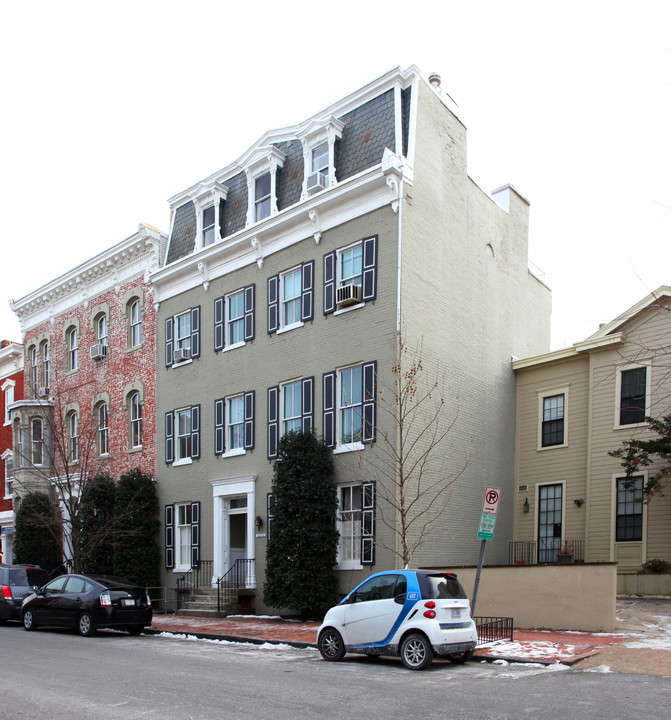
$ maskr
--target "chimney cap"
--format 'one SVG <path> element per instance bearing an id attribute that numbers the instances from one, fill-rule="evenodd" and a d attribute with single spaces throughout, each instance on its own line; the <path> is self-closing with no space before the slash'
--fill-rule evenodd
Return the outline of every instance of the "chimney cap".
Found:
<path id="1" fill-rule="evenodd" d="M 441 78 L 440 74 L 436 72 L 432 72 L 428 78 L 428 82 L 436 89 L 440 89 L 441 83 Z"/>

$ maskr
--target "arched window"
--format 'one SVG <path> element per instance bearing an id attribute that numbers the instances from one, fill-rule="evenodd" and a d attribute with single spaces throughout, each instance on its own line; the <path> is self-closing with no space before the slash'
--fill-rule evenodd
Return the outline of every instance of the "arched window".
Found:
<path id="1" fill-rule="evenodd" d="M 76 411 L 71 411 L 67 416 L 66 420 L 67 428 L 68 454 L 68 461 L 72 463 L 78 462 L 79 458 L 79 419 Z"/>
<path id="2" fill-rule="evenodd" d="M 130 419 L 129 436 L 131 448 L 138 448 L 142 446 L 142 406 L 139 392 L 135 392 L 129 397 Z"/>
<path id="3" fill-rule="evenodd" d="M 30 385 L 33 398 L 37 396 L 38 387 L 38 380 L 39 376 L 38 372 L 39 368 L 38 366 L 39 360 L 38 351 L 35 346 L 31 346 L 30 351 Z"/>
<path id="4" fill-rule="evenodd" d="M 106 313 L 102 313 L 95 319 L 95 331 L 97 343 L 104 346 L 108 346 L 108 321 Z"/>
<path id="5" fill-rule="evenodd" d="M 31 461 L 33 465 L 40 465 L 44 464 L 43 426 L 43 422 L 41 418 L 31 418 Z"/>
<path id="6" fill-rule="evenodd" d="M 50 353 L 49 342 L 45 340 L 40 345 L 42 364 L 42 386 L 47 392 L 50 385 Z"/>
<path id="7" fill-rule="evenodd" d="M 76 327 L 71 327 L 67 333 L 68 363 L 68 370 L 73 371 L 78 369 L 78 348 L 79 346 L 78 331 Z"/>
<path id="8" fill-rule="evenodd" d="M 95 409 L 95 416 L 97 432 L 97 451 L 99 456 L 107 455 L 109 452 L 109 433 L 108 410 L 107 402 L 100 402 Z"/>
<path id="9" fill-rule="evenodd" d="M 129 309 L 129 347 L 136 347 L 142 344 L 142 308 L 140 300 L 137 298 L 131 301 Z"/>

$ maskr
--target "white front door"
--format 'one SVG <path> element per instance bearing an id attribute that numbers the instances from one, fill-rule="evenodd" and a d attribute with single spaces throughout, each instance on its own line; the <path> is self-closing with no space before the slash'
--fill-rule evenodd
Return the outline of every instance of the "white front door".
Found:
<path id="1" fill-rule="evenodd" d="M 223 504 L 223 511 L 225 516 L 223 526 L 224 528 L 222 554 L 224 561 L 223 574 L 232 568 L 238 559 L 248 559 L 247 548 L 248 521 L 247 496 L 225 498 Z"/>

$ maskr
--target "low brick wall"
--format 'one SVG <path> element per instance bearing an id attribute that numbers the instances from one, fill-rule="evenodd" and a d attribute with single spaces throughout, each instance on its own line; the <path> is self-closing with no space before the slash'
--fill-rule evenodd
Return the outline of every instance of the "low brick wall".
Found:
<path id="1" fill-rule="evenodd" d="M 619 573 L 617 580 L 617 590 L 618 594 L 631 595 L 656 595 L 671 596 L 671 574 L 649 574 L 627 573 Z"/>
<path id="2" fill-rule="evenodd" d="M 569 564 L 492 567 L 485 566 L 481 573 L 475 611 L 477 616 L 509 616 L 514 618 L 514 624 L 517 628 L 567 630 L 594 632 L 615 632 L 616 610 L 616 593 L 618 586 L 617 563 Z M 476 567 L 445 568 L 457 574 L 468 595 L 472 599 Z"/>

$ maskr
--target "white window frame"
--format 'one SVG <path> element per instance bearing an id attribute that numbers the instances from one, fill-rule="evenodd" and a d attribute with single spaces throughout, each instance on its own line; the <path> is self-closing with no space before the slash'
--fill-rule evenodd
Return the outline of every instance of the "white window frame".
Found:
<path id="1" fill-rule="evenodd" d="M 303 386 L 302 379 L 297 379 L 280 384 L 280 437 L 282 437 L 292 430 L 300 431 L 302 427 L 302 399 Z M 288 416 L 287 413 L 287 392 L 289 389 L 295 401 L 296 391 L 298 399 L 297 414 Z M 297 427 L 287 428 L 288 422 Z"/>
<path id="2" fill-rule="evenodd" d="M 217 214 L 214 203 L 203 208 L 201 212 L 202 220 L 202 238 L 201 247 L 207 247 L 215 242 L 216 238 L 215 227 L 216 226 Z M 212 212 L 212 221 L 206 225 L 206 221 L 205 214 L 211 210 Z"/>
<path id="3" fill-rule="evenodd" d="M 46 389 L 48 389 L 50 385 L 50 349 L 48 340 L 44 340 L 40 345 L 40 352 L 42 363 L 42 386 Z"/>
<path id="4" fill-rule="evenodd" d="M 174 346 L 175 350 L 186 349 L 191 350 L 191 338 L 192 334 L 191 323 L 191 310 L 175 315 L 174 322 Z M 188 326 L 188 330 L 185 334 L 180 335 L 180 330 L 184 333 L 184 320 Z"/>
<path id="5" fill-rule="evenodd" d="M 221 457 L 229 457 L 237 455 L 243 455 L 246 451 L 244 446 L 245 420 L 244 393 L 230 396 L 225 399 L 226 404 L 225 421 L 225 445 L 226 451 Z M 232 407 L 234 403 L 240 406 L 241 413 L 239 421 L 237 416 L 233 417 Z M 233 436 L 236 431 L 241 432 L 240 443 L 237 447 L 233 445 Z"/>
<path id="6" fill-rule="evenodd" d="M 129 404 L 129 445 L 132 450 L 142 449 L 142 445 L 143 417 L 141 397 L 139 391 L 134 391 L 129 396 L 128 402 Z M 138 444 L 134 443 L 135 436 L 139 439 Z"/>
<path id="7" fill-rule="evenodd" d="M 12 450 L 8 448 L 2 455 L 4 470 L 4 481 L 3 485 L 4 491 L 4 499 L 12 499 L 12 484 L 14 480 L 14 459 Z M 10 465 L 10 471 L 8 475 L 8 462 Z"/>
<path id="8" fill-rule="evenodd" d="M 305 129 L 297 133 L 297 138 L 303 143 L 304 171 L 304 177 L 301 200 L 308 198 L 307 183 L 308 178 L 314 171 L 313 152 L 326 143 L 328 145 L 327 188 L 337 185 L 335 162 L 335 142 L 341 138 L 345 123 L 332 116 L 326 123 L 312 123 Z"/>
<path id="9" fill-rule="evenodd" d="M 622 471 L 611 474 L 611 485 L 612 489 L 611 502 L 611 552 L 610 561 L 614 562 L 618 560 L 617 549 L 623 547 L 631 547 L 640 546 L 640 563 L 642 564 L 648 559 L 647 554 L 648 504 L 642 502 L 642 536 L 641 540 L 617 540 L 617 501 L 618 481 L 624 479 Z M 644 488 L 649 479 L 649 471 L 646 469 L 642 469 L 636 472 L 636 477 L 641 476 Z"/>
<path id="10" fill-rule="evenodd" d="M 101 345 L 108 346 L 108 319 L 106 313 L 100 313 L 95 320 L 96 336 L 96 342 Z"/>
<path id="11" fill-rule="evenodd" d="M 556 387 L 547 388 L 537 393 L 538 399 L 538 424 L 537 451 L 550 451 L 559 448 L 568 447 L 568 414 L 569 392 L 569 386 Z M 560 444 L 543 446 L 543 433 L 542 433 L 544 413 L 544 402 L 546 398 L 554 397 L 562 394 L 564 397 L 563 419 L 564 423 L 564 441 Z"/>
<path id="12" fill-rule="evenodd" d="M 77 326 L 71 326 L 67 332 L 68 358 L 68 371 L 71 372 L 77 371 L 79 367 L 79 356 L 78 352 L 79 348 L 79 334 Z"/>
<path id="13" fill-rule="evenodd" d="M 39 371 L 39 357 L 38 348 L 33 344 L 30 349 L 30 379 L 32 396 L 37 398 Z"/>
<path id="14" fill-rule="evenodd" d="M 342 287 L 343 285 L 352 284 L 358 285 L 359 287 L 363 287 L 363 241 L 358 241 L 342 248 L 340 248 L 336 251 L 337 265 L 337 287 Z M 342 267 L 343 257 L 347 254 L 354 251 L 358 247 L 360 251 L 360 272 L 357 274 L 348 276 L 345 280 L 342 271 Z M 354 282 L 355 277 L 359 279 L 358 282 Z"/>
<path id="15" fill-rule="evenodd" d="M 1 388 L 4 394 L 4 402 L 5 412 L 4 425 L 7 426 L 11 424 L 11 412 L 9 407 L 14 401 L 15 389 L 15 381 L 11 380 L 6 380 L 3 384 Z"/>
<path id="16" fill-rule="evenodd" d="M 356 364 L 338 369 L 336 370 L 336 407 L 337 411 L 336 418 L 336 441 L 334 453 L 338 453 L 364 450 L 364 445 L 362 440 L 347 443 L 343 441 L 343 416 L 345 411 L 350 412 L 349 408 L 360 407 L 359 415 L 362 437 L 363 438 L 363 364 Z M 361 399 L 359 403 L 342 404 L 342 399 L 343 387 L 342 382 L 344 374 L 357 369 L 359 370 L 361 377 L 360 395 Z M 351 411 L 355 413 L 356 409 Z"/>
<path id="17" fill-rule="evenodd" d="M 644 415 L 649 417 L 651 405 L 651 386 L 652 362 L 649 358 L 635 363 L 628 363 L 617 367 L 615 381 L 615 396 L 614 429 L 628 429 L 640 427 L 647 427 L 647 422 L 622 424 L 620 422 L 621 399 L 622 383 L 622 373 L 628 370 L 633 370 L 641 368 L 646 368 L 646 384 L 645 407 Z"/>
<path id="18" fill-rule="evenodd" d="M 35 466 L 44 466 L 44 422 L 42 418 L 38 417 L 32 417 L 30 420 L 30 432 L 31 454 L 30 453 L 31 464 Z M 36 435 L 35 428 L 39 426 L 39 434 Z"/>
<path id="19" fill-rule="evenodd" d="M 69 462 L 74 464 L 79 462 L 79 417 L 76 410 L 72 410 L 66 415 L 67 423 L 68 457 Z"/>
<path id="20" fill-rule="evenodd" d="M 142 343 L 143 339 L 142 334 L 142 329 L 143 315 L 142 304 L 139 298 L 135 298 L 130 302 L 129 309 L 129 336 L 130 348 L 139 347 Z"/>
<path id="21" fill-rule="evenodd" d="M 172 571 L 183 571 L 191 569 L 192 544 L 192 520 L 191 516 L 192 508 L 192 503 L 179 503 L 175 505 L 175 566 Z M 184 547 L 188 547 L 186 562 L 179 562 L 185 560 L 182 557 L 182 551 Z M 183 509 L 185 522 L 180 522 L 182 513 Z"/>
<path id="22" fill-rule="evenodd" d="M 224 328 L 224 350 L 230 350 L 241 346 L 245 344 L 245 293 L 244 288 L 225 296 L 225 304 L 224 311 L 225 315 Z M 230 336 L 231 330 L 234 324 L 236 328 L 240 326 L 242 339 L 232 343 Z M 240 303 L 241 315 L 232 319 L 231 314 L 234 303 L 232 301 L 235 297 L 237 305 L 237 299 L 240 298 Z"/>
<path id="23" fill-rule="evenodd" d="M 174 413 L 174 466 L 183 465 L 192 463 L 192 407 L 177 409 Z M 180 434 L 180 417 L 188 418 L 188 429 L 182 434 Z M 188 453 L 182 453 L 182 446 L 183 442 Z"/>
<path id="24" fill-rule="evenodd" d="M 280 273 L 279 281 L 279 327 L 277 331 L 279 333 L 301 327 L 305 324 L 301 318 L 302 312 L 302 266 L 300 265 Z M 297 274 L 299 283 L 298 295 L 294 295 L 289 300 L 285 299 L 285 282 L 288 277 Z M 293 306 L 298 308 L 298 320 L 288 323 L 285 322 L 285 306 L 291 302 Z"/>
<path id="25" fill-rule="evenodd" d="M 363 486 L 359 483 L 337 485 L 337 527 L 339 534 L 336 569 L 343 570 L 362 569 L 361 555 L 363 515 Z M 343 493 L 348 494 L 350 502 L 354 499 L 355 491 L 358 491 L 359 508 L 355 508 L 353 502 L 343 503 Z M 349 558 L 343 559 L 343 540 L 348 538 L 350 546 Z M 352 531 L 347 538 L 343 526 L 348 522 L 352 523 Z M 348 514 L 352 517 L 349 521 L 345 520 L 343 516 Z M 344 510 L 342 505 L 348 505 L 350 509 Z M 358 524 L 358 536 L 357 533 L 357 522 Z M 358 522 L 356 517 L 358 513 Z"/>
<path id="26" fill-rule="evenodd" d="M 109 414 L 107 402 L 102 401 L 96 405 L 95 411 L 96 413 L 96 434 L 98 457 L 109 457 Z"/>
<path id="27" fill-rule="evenodd" d="M 277 171 L 283 167 L 285 154 L 274 146 L 259 148 L 242 164 L 247 177 L 248 203 L 246 225 L 249 226 L 264 221 L 278 213 L 277 199 Z M 261 178 L 268 173 L 270 174 L 270 195 L 257 196 L 257 180 Z M 269 213 L 260 219 L 257 208 L 269 198 Z"/>
<path id="28" fill-rule="evenodd" d="M 270 171 L 267 171 L 254 177 L 254 222 L 260 222 L 271 216 L 272 211 L 273 181 Z M 259 183 L 266 178 L 267 176 L 268 189 L 267 193 L 259 194 Z"/>

